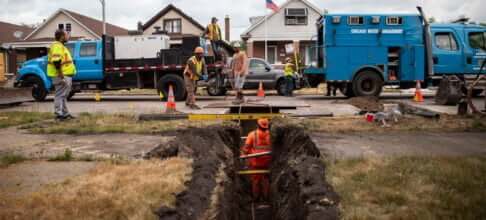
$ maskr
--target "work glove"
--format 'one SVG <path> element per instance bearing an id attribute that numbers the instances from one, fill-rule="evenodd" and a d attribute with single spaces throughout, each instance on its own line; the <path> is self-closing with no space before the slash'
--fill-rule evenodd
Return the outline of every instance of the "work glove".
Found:
<path id="1" fill-rule="evenodd" d="M 209 75 L 205 74 L 203 76 L 202 74 L 202 79 L 207 82 L 208 80 L 208 76 Z"/>

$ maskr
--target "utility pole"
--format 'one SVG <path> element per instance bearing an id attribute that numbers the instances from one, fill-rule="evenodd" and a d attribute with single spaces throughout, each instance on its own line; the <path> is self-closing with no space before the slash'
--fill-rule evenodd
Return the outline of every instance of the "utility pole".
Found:
<path id="1" fill-rule="evenodd" d="M 103 29 L 103 35 L 106 35 L 106 18 L 105 7 L 106 3 L 105 5 L 105 0 L 99 0 L 102 5 L 102 13 Z"/>

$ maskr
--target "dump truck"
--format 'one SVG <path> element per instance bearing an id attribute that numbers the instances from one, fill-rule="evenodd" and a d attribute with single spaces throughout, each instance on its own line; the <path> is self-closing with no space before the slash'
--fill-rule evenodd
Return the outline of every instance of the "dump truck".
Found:
<path id="1" fill-rule="evenodd" d="M 418 14 L 324 14 L 317 23 L 317 36 L 318 60 L 317 65 L 307 68 L 304 73 L 310 85 L 314 87 L 323 82 L 334 83 L 347 97 L 360 96 L 379 96 L 384 85 L 394 85 L 404 89 L 415 88 L 417 80 L 421 82 L 422 87 L 433 86 L 439 86 L 436 101 L 441 104 L 455 104 L 459 102 L 468 86 L 481 74 L 486 74 L 481 69 L 484 65 L 486 58 L 486 27 L 461 21 L 454 23 L 429 24 L 421 8 Z M 473 93 L 478 96 L 484 89 L 484 82 L 475 86 Z"/>
<path id="2" fill-rule="evenodd" d="M 175 99 L 179 101 L 184 100 L 186 96 L 183 75 L 185 63 L 193 54 L 194 47 L 202 46 L 206 49 L 205 59 L 208 66 L 209 81 L 219 89 L 213 90 L 223 94 L 225 88 L 220 88 L 224 83 L 223 70 L 227 58 L 232 56 L 234 52 L 232 47 L 224 41 L 219 41 L 209 45 L 204 37 L 192 36 L 183 37 L 181 45 L 171 45 L 169 36 L 162 34 L 153 35 L 115 36 L 103 36 L 102 40 L 81 40 L 66 43 L 66 47 L 70 50 L 78 72 L 73 78 L 73 89 L 69 97 L 70 98 L 78 92 L 85 90 L 98 90 L 96 91 L 131 89 L 135 88 L 142 89 L 157 89 L 158 93 L 162 93 L 167 98 L 170 84 L 174 91 Z M 52 81 L 46 74 L 47 56 L 26 61 L 19 70 L 14 85 L 18 87 L 32 87 L 32 95 L 35 100 L 42 102 L 53 88 Z M 217 49 L 213 49 L 210 45 L 216 45 Z M 198 82 L 207 86 L 206 82 Z"/>

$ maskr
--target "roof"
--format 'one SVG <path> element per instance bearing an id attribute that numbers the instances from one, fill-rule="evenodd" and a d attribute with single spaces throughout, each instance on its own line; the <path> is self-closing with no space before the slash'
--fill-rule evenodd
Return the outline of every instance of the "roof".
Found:
<path id="1" fill-rule="evenodd" d="M 142 26 L 143 30 L 146 30 L 158 20 L 170 11 L 172 10 L 176 12 L 186 19 L 187 20 L 203 31 L 205 29 L 203 25 L 202 25 L 194 19 L 186 14 L 180 9 L 176 7 L 172 4 L 169 4 L 169 5 L 160 11 L 154 16 L 150 19 L 144 24 Z"/>
<path id="2" fill-rule="evenodd" d="M 26 40 L 39 30 L 41 29 L 59 14 L 62 13 L 71 18 L 80 25 L 85 28 L 94 35 L 101 38 L 103 31 L 103 22 L 99 20 L 68 10 L 61 8 L 52 15 L 42 24 L 38 27 L 25 38 Z M 128 35 L 128 30 L 118 26 L 106 22 L 106 31 L 108 35 Z"/>
<path id="3" fill-rule="evenodd" d="M 316 12 L 322 15 L 323 13 L 323 11 L 316 6 L 310 2 L 306 0 L 288 0 L 280 6 L 278 11 L 273 11 L 271 14 L 267 15 L 267 19 L 261 19 L 256 22 L 253 24 L 246 30 L 240 35 L 243 36 L 247 35 L 257 27 L 264 23 L 265 21 L 270 19 L 271 18 L 275 15 L 279 13 L 282 9 L 286 8 L 289 4 L 295 1 L 299 1 L 303 3 Z M 265 17 L 264 15 L 263 18 Z"/>
<path id="4" fill-rule="evenodd" d="M 19 31 L 23 33 L 21 37 L 27 36 L 30 33 L 35 29 L 25 26 L 17 25 L 0 21 L 0 42 L 11 42 L 20 40 L 18 39 L 14 36 L 15 32 Z"/>

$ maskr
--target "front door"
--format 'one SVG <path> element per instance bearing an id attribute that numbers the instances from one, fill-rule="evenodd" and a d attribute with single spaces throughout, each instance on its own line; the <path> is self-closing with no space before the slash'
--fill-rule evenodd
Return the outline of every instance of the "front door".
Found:
<path id="1" fill-rule="evenodd" d="M 268 63 L 273 64 L 275 64 L 277 61 L 277 46 L 268 46 L 267 51 L 267 53 Z"/>
<path id="2" fill-rule="evenodd" d="M 480 69 L 482 64 L 486 59 L 486 32 L 478 30 L 474 31 L 468 31 L 466 34 L 468 48 L 468 52 L 466 54 L 466 69 L 467 73 L 476 74 L 478 73 Z M 486 69 L 482 69 L 482 74 L 486 73 Z"/>
<path id="3" fill-rule="evenodd" d="M 77 73 L 74 79 L 77 80 L 102 80 L 103 76 L 102 69 L 102 63 L 101 59 L 100 48 L 97 47 L 100 45 L 95 42 L 84 42 L 79 45 L 78 51 L 79 51 L 75 57 L 75 62 L 77 70 Z M 71 53 L 74 54 L 76 53 Z"/>
<path id="4" fill-rule="evenodd" d="M 2 82 L 6 81 L 5 72 L 6 72 L 5 57 L 4 53 L 2 52 L 0 52 L 0 82 Z"/>
<path id="5" fill-rule="evenodd" d="M 458 38 L 457 34 L 453 29 L 447 28 L 442 28 L 440 29 L 433 29 L 432 33 L 433 35 L 433 52 L 434 72 L 437 74 L 454 74 L 463 73 L 465 64 L 463 58 L 461 50 L 462 50 L 462 46 L 458 42 Z"/>

